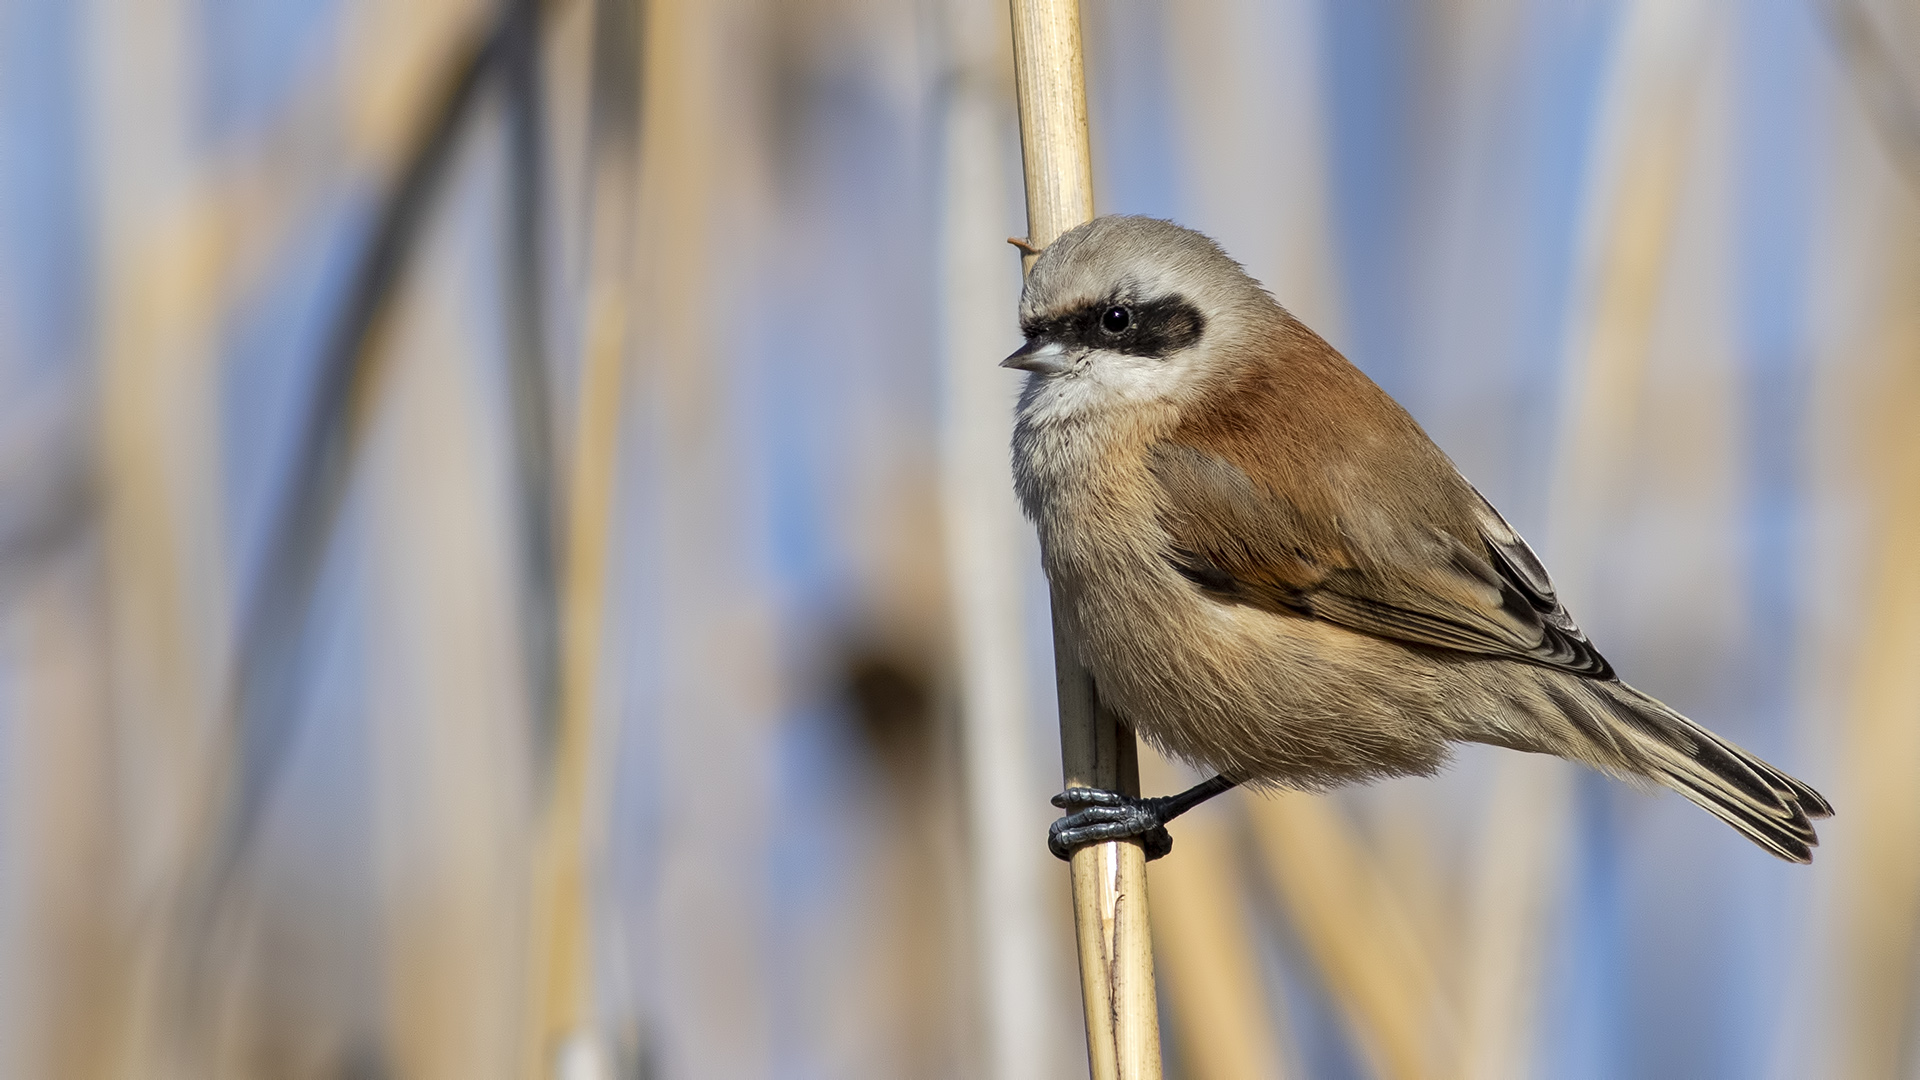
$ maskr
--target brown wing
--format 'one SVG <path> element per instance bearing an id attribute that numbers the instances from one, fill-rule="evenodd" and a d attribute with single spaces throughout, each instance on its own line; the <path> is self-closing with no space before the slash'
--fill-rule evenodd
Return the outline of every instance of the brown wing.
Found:
<path id="1" fill-rule="evenodd" d="M 1512 528 L 1458 473 L 1403 410 L 1327 348 L 1336 367 L 1297 385 L 1275 372 L 1239 382 L 1219 399 L 1205 426 L 1190 426 L 1151 450 L 1150 468 L 1162 491 L 1161 522 L 1171 541 L 1165 557 L 1181 573 L 1217 599 L 1326 620 L 1361 632 L 1425 646 L 1532 663 L 1608 680 L 1614 673 L 1560 604 L 1541 562 Z"/>

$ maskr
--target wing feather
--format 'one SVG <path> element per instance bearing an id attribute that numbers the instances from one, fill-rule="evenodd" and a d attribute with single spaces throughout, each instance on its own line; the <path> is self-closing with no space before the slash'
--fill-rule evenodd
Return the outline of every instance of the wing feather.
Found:
<path id="1" fill-rule="evenodd" d="M 1524 661 L 1588 677 L 1612 679 L 1613 671 L 1566 612 L 1537 556 L 1482 496 L 1450 468 L 1403 474 L 1402 483 L 1437 477 L 1407 505 L 1434 512 L 1408 514 L 1406 504 L 1383 512 L 1367 507 L 1324 505 L 1308 508 L 1286 490 L 1306 486 L 1258 480 L 1240 461 L 1182 440 L 1156 445 L 1149 460 L 1161 491 L 1161 523 L 1170 539 L 1168 562 L 1215 598 L 1323 620 L 1376 636 L 1463 653 Z M 1322 497 L 1334 484 L 1312 486 Z"/>

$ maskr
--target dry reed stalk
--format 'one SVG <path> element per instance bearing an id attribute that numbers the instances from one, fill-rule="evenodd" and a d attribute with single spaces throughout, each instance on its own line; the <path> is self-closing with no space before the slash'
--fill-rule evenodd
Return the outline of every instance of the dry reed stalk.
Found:
<path id="1" fill-rule="evenodd" d="M 1006 1080 L 1054 1076 L 1056 1042 L 1050 1025 L 1052 930 L 1043 902 L 1048 855 L 1038 841 L 1045 824 L 1031 795 L 1043 784 L 1030 751 L 1027 649 L 1022 563 L 1027 543 L 1007 472 L 1014 384 L 990 361 L 1014 345 L 1012 322 L 1004 316 L 1012 285 L 1004 244 L 995 232 L 1005 228 L 1003 125 L 1007 108 L 1008 24 L 995 6 L 949 0 L 943 7 L 948 69 L 945 73 L 942 303 L 945 414 L 941 448 L 944 539 L 960 675 L 960 705 L 978 1012 L 985 1038 L 976 1067 L 981 1075 Z"/>
<path id="2" fill-rule="evenodd" d="M 1548 541 L 1560 591 L 1575 611 L 1588 594 L 1605 520 L 1623 495 L 1623 465 L 1630 460 L 1657 303 L 1660 299 L 1695 127 L 1708 9 L 1696 1 L 1640 0 L 1631 7 L 1614 61 L 1593 166 L 1597 178 L 1583 230 L 1583 260 L 1568 336 L 1568 389 L 1549 507 Z M 1568 769 L 1559 763 L 1506 754 L 1500 760 L 1471 887 L 1461 1076 L 1492 1077 L 1526 1076 L 1531 1069 L 1534 1007 L 1547 935 L 1563 888 L 1565 850 L 1572 841 Z"/>
<path id="3" fill-rule="evenodd" d="M 343 13 L 340 86 L 346 91 L 338 106 L 341 113 L 342 154 L 347 161 L 401 162 L 417 141 L 423 102 L 431 101 L 438 95 L 445 58 L 454 53 L 453 45 L 489 24 L 498 5 L 492 0 L 436 0 L 398 5 L 357 0 Z"/>
<path id="4" fill-rule="evenodd" d="M 629 306 L 636 302 L 636 204 L 639 179 L 641 10 L 635 0 L 601 0 L 596 6 L 589 111 L 587 264 L 577 408 L 567 473 L 565 546 L 560 568 L 558 703 L 551 753 L 551 771 L 536 860 L 528 1076 L 565 1075 L 569 1062 L 605 1059 L 592 998 L 589 809 L 595 766 L 595 707 L 603 652 L 617 460 L 629 349 Z"/>
<path id="5" fill-rule="evenodd" d="M 1090 1064 L 1095 1080 L 1153 1078 L 1161 1075 L 1144 850 L 1133 840 L 1086 845 L 1075 852 L 1071 862 Z M 1094 204 L 1078 0 L 1012 0 L 1015 78 L 1021 128 L 1030 246 L 1043 249 L 1064 231 L 1093 218 Z M 1134 734 L 1098 706 L 1091 678 L 1077 662 L 1077 646 L 1056 597 L 1054 608 L 1054 640 L 1065 784 L 1138 793 Z"/>
<path id="6" fill-rule="evenodd" d="M 126 878 L 130 895 L 172 897 L 202 820 L 228 641 L 215 335 L 226 276 L 221 208 L 201 198 L 205 176 L 196 158 L 189 8 L 167 0 L 98 0 L 88 5 L 84 35 L 92 111 L 88 159 L 94 168 L 99 422 L 98 459 L 106 560 L 109 647 L 105 666 L 119 767 Z M 204 1031 L 184 1036 L 167 1028 L 166 920 L 149 918 L 133 929 L 131 972 L 94 1016 L 101 1043 L 114 1047 L 118 1073 L 162 1069 Z"/>
<path id="7" fill-rule="evenodd" d="M 1449 1075 L 1454 1024 L 1440 977 L 1416 919 L 1405 908 L 1394 885 L 1337 808 L 1323 797 L 1289 793 L 1249 802 L 1248 809 L 1265 870 L 1375 1075 L 1403 1080 Z"/>
<path id="8" fill-rule="evenodd" d="M 651 523 L 642 539 L 651 565 L 639 568 L 652 599 L 659 678 L 649 745 L 658 756 L 656 798 L 673 829 L 655 861 L 650 950 L 653 1016 L 672 1055 L 658 1067 L 674 1075 L 766 1075 L 777 1071 L 772 989 L 776 984 L 765 939 L 741 933 L 741 927 L 773 925 L 778 884 L 765 857 L 780 823 L 773 723 L 782 706 L 772 597 L 752 525 L 757 477 L 750 450 L 758 437 L 741 422 L 730 389 L 749 376 L 730 367 L 731 291 L 752 269 L 732 260 L 756 224 L 755 178 L 766 144 L 752 136 L 761 117 L 752 98 L 738 92 L 737 58 L 754 54 L 753 17 L 767 9 L 752 4 L 652 0 L 646 19 L 639 219 L 640 284 L 633 299 L 641 361 L 636 367 L 636 401 L 648 417 L 641 451 Z"/>
<path id="9" fill-rule="evenodd" d="M 1868 566 L 1857 582 L 1863 594 L 1856 627 L 1849 627 L 1848 687 L 1839 822 L 1831 852 L 1837 879 L 1829 911 L 1838 994 L 1836 1006 L 1822 1017 L 1833 1027 L 1822 1068 L 1827 1076 L 1880 1077 L 1912 1073 L 1914 1004 L 1920 995 L 1912 960 L 1920 935 L 1920 789 L 1912 780 L 1920 752 L 1920 584 L 1920 442 L 1912 416 L 1920 395 L 1920 325 L 1911 302 L 1920 280 L 1920 246 L 1913 241 L 1917 209 L 1904 191 L 1894 208 L 1877 199 L 1871 227 L 1887 249 L 1872 285 L 1880 294 L 1861 346 L 1879 360 L 1866 404 L 1866 434 L 1852 449 L 1872 515 Z"/>
<path id="10" fill-rule="evenodd" d="M 491 421 L 485 369 L 469 361 L 486 348 L 477 336 L 497 307 L 496 278 L 478 267 L 497 235 L 473 227 L 492 207 L 470 195 L 488 190 L 475 165 L 498 164 L 490 146 L 470 141 L 447 198 L 420 234 L 415 269 L 393 295 L 386 327 L 371 348 L 380 350 L 379 400 L 362 425 L 370 616 L 366 643 L 381 911 L 387 1047 L 396 1076 L 515 1077 L 522 1010 L 524 888 L 531 795 L 526 680 L 518 621 L 515 474 Z"/>
<path id="11" fill-rule="evenodd" d="M 1857 19 L 1852 26 L 1829 26 L 1842 35 L 1844 76 L 1854 85 L 1831 98 L 1827 207 L 1810 257 L 1813 310 L 1824 316 L 1809 436 L 1813 492 L 1822 510 L 1807 557 L 1810 595 L 1841 597 L 1807 612 L 1818 659 L 1809 699 L 1839 706 L 1839 738 L 1834 738 L 1832 708 L 1810 710 L 1805 749 L 1825 767 L 1839 814 L 1815 863 L 1822 872 L 1808 921 L 1818 928 L 1807 949 L 1819 974 L 1817 1004 L 1794 1013 L 1775 1041 L 1771 1076 L 1873 1077 L 1911 1075 L 1915 1066 L 1914 1017 L 1919 988 L 1913 963 L 1920 898 L 1920 799 L 1911 778 L 1920 756 L 1920 683 L 1911 659 L 1920 651 L 1920 571 L 1911 555 L 1920 545 L 1920 444 L 1912 418 L 1920 398 L 1920 324 L 1911 301 L 1920 282 L 1920 204 L 1914 185 L 1920 164 L 1909 136 L 1892 129 L 1920 99 L 1885 100 L 1903 89 L 1897 51 L 1871 35 L 1913 29 L 1894 17 L 1872 26 L 1866 4 L 1828 0 L 1828 19 Z"/>
<path id="12" fill-rule="evenodd" d="M 9 969 L 0 999 L 7 1001 L 9 1038 L 0 1041 L 0 1076 L 112 1077 L 119 1033 L 110 1027 L 127 968 L 124 882 L 116 840 L 112 730 L 97 664 L 105 638 L 104 601 L 92 555 L 72 552 L 46 560 L 0 611 L 0 642 L 13 689 L 12 722 L 0 760 L 7 768 L 0 780 L 0 820 L 8 821 Z"/>
<path id="13" fill-rule="evenodd" d="M 629 358 L 627 407 L 643 410 L 648 423 L 635 425 L 634 485 L 649 502 L 634 541 L 649 557 L 632 571 L 653 601 L 648 616 L 657 652 L 645 661 L 659 674 L 647 706 L 656 718 L 647 736 L 660 783 L 649 795 L 669 817 L 672 829 L 654 853 L 652 905 L 636 923 L 650 962 L 641 1040 L 657 1027 L 673 1056 L 659 1067 L 692 1075 L 760 1075 L 772 1068 L 764 992 L 771 984 L 759 941 L 739 930 L 768 918 L 762 861 L 741 854 L 765 850 L 777 810 L 770 805 L 767 721 L 777 707 L 770 614 L 739 516 L 748 493 L 738 470 L 741 439 L 729 416 L 726 372 L 710 294 L 718 260 L 715 232 L 731 223 L 716 212 L 749 168 L 750 140 L 733 137 L 750 123 L 730 90 L 726 33 L 746 23 L 734 6 L 654 0 L 627 10 L 631 36 L 596 34 L 601 57 L 622 51 L 637 60 L 642 88 L 632 110 L 608 109 L 596 118 L 596 140 L 617 124 L 639 133 L 632 207 L 630 289 L 610 294 L 607 314 L 585 313 L 591 340 L 621 340 Z M 607 780 L 605 754 L 583 753 L 586 767 L 568 780 L 575 804 L 572 866 L 551 861 L 549 878 L 568 890 L 536 925 L 544 941 L 586 943 Z M 563 1040 L 598 1022 L 591 988 L 539 976 L 536 1021 Z M 559 1047 L 567 1068 L 599 1055 Z M 618 737 L 610 717 L 595 737 L 599 747 Z"/>
<path id="14" fill-rule="evenodd" d="M 1161 979 L 1178 1036 L 1177 1049 L 1183 1075 L 1199 1080 L 1277 1080 L 1292 1070 L 1283 1069 L 1282 1041 L 1276 1036 L 1284 1017 L 1271 1001 L 1260 964 L 1254 929 L 1245 910 L 1248 883 L 1243 880 L 1227 805 L 1204 805 L 1181 818 L 1177 861 L 1163 861 L 1148 871 L 1155 902 L 1152 929 L 1161 964 Z M 1179 791 L 1195 781 L 1151 751 L 1141 761 L 1143 784 L 1150 790 Z"/>

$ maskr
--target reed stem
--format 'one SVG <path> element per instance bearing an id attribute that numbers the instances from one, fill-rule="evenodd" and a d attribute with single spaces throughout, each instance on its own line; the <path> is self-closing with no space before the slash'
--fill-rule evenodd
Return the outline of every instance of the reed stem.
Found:
<path id="1" fill-rule="evenodd" d="M 1159 1038 L 1148 913 L 1144 851 L 1137 840 L 1090 844 L 1073 853 L 1071 871 L 1090 1064 L 1093 1080 L 1140 1080 L 1160 1077 Z M 1093 196 L 1083 61 L 1077 0 L 1011 0 L 1016 81 L 1031 248 L 1042 249 L 1065 231 L 1093 218 Z M 1054 635 L 1065 785 L 1138 793 L 1135 736 L 1098 705 L 1093 682 L 1077 661 L 1078 649 L 1056 593 L 1054 600 Z"/>

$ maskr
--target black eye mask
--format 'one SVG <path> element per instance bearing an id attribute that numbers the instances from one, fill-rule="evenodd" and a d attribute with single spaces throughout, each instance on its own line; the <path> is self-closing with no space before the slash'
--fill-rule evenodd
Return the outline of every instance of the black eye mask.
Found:
<path id="1" fill-rule="evenodd" d="M 1197 343 L 1204 333 L 1205 317 L 1193 304 L 1177 294 L 1146 301 L 1111 300 L 1083 305 L 1057 318 L 1024 323 L 1021 330 L 1030 341 L 1049 340 L 1072 349 L 1097 349 L 1144 357 L 1163 358 Z"/>

